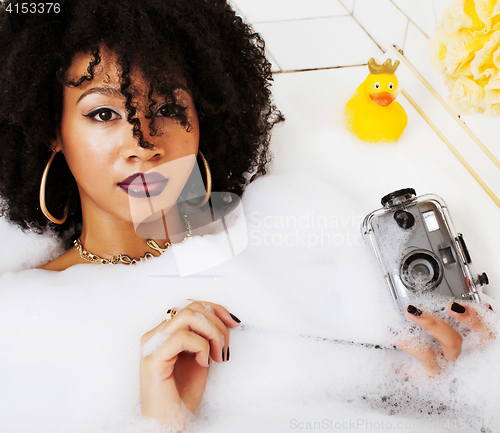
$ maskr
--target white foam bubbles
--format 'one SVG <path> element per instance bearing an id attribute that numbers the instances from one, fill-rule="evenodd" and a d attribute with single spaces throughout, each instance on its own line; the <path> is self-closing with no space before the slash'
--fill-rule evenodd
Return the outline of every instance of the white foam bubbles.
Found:
<path id="1" fill-rule="evenodd" d="M 53 231 L 48 230 L 42 235 L 37 234 L 29 231 L 23 232 L 15 225 L 7 221 L 5 217 L 0 217 L 0 230 L 3 247 L 0 250 L 0 275 L 5 272 L 16 272 L 21 270 L 33 268 L 44 264 L 60 255 L 64 252 L 62 243 Z"/>
<path id="2" fill-rule="evenodd" d="M 181 279 L 173 250 L 167 250 L 162 257 L 131 267 L 121 266 L 79 265 L 60 273 L 37 270 L 5 274 L 0 280 L 0 390 L 0 424 L 9 432 L 37 431 L 54 433 L 162 431 L 163 426 L 140 417 L 139 400 L 140 337 L 163 321 L 167 308 L 185 306 L 188 298 L 221 304 L 242 320 L 242 325 L 230 332 L 231 361 L 211 366 L 206 391 L 196 417 L 188 431 L 205 432 L 289 431 L 300 423 L 327 420 L 336 423 L 398 423 L 439 422 L 442 431 L 454 431 L 442 425 L 446 419 L 492 420 L 498 415 L 500 378 L 498 341 L 477 348 L 470 331 L 464 338 L 464 353 L 439 377 L 432 380 L 418 376 L 420 365 L 403 352 L 393 349 L 394 341 L 388 328 L 412 334 L 409 321 L 396 310 L 370 247 L 350 240 L 360 236 L 359 223 L 367 212 L 341 191 L 312 177 L 306 179 L 315 192 L 301 188 L 302 179 L 283 175 L 263 178 L 251 184 L 244 199 L 250 242 L 245 250 L 230 261 Z M 196 237 L 179 246 L 187 258 L 200 241 Z M 280 241 L 270 244 L 255 241 L 278 232 Z M 439 311 L 448 301 L 437 304 L 418 304 L 419 308 Z M 485 318 L 495 316 L 485 309 Z M 452 326 L 462 326 L 449 317 Z"/>

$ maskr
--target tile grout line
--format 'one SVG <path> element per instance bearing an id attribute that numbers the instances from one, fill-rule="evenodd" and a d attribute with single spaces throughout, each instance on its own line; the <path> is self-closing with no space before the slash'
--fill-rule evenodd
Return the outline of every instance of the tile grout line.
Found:
<path id="1" fill-rule="evenodd" d="M 251 28 L 252 32 L 260 34 L 259 32 L 256 32 L 253 23 L 250 23 L 247 17 L 239 7 L 233 2 L 231 2 L 231 6 L 233 9 L 242 20 Z M 278 68 L 279 70 L 278 72 L 282 71 L 282 68 L 277 61 L 274 55 L 267 49 L 266 44 L 264 39 L 262 38 L 264 41 L 264 46 L 266 54 L 274 63 Z M 274 72 L 271 73 L 274 74 Z"/>
<path id="2" fill-rule="evenodd" d="M 406 28 L 405 30 L 405 34 L 403 42 L 403 46 L 401 48 L 404 52 L 407 37 L 409 28 L 409 20 L 407 20 Z"/>
<path id="3" fill-rule="evenodd" d="M 279 64 L 274 55 L 266 48 L 265 49 L 265 50 L 267 54 L 272 60 L 276 66 L 277 66 L 279 70 L 278 72 L 282 71 L 283 69 Z M 274 72 L 271 73 L 274 74 Z"/>
<path id="4" fill-rule="evenodd" d="M 341 1 L 342 0 L 337 0 L 340 5 L 346 10 L 349 15 L 352 15 L 352 12 L 350 11 L 349 10 Z"/>
<path id="5" fill-rule="evenodd" d="M 353 0 L 353 9 L 351 15 L 352 18 L 358 25 L 368 36 L 376 45 L 382 52 L 383 54 L 384 52 L 384 50 L 382 48 L 375 40 L 366 30 L 355 17 L 354 14 L 354 12 L 356 8 L 356 0 Z"/>
<path id="6" fill-rule="evenodd" d="M 331 70 L 336 69 L 347 68 L 363 66 L 367 66 L 367 63 L 361 63 L 363 64 L 345 65 L 328 67 L 310 68 L 300 69 L 275 71 L 271 74 L 276 75 L 281 74 L 285 74 L 301 72 L 308 72 L 326 70 Z"/>
<path id="7" fill-rule="evenodd" d="M 435 22 L 435 26 L 437 26 L 438 21 L 438 17 L 437 17 L 435 4 L 433 0 L 429 0 L 431 1 L 434 17 Z"/>
<path id="8" fill-rule="evenodd" d="M 418 25 L 402 10 L 395 4 L 393 0 L 389 0 L 398 10 L 398 11 L 406 17 L 424 36 L 428 39 L 430 39 L 430 38 L 427 34 L 427 33 L 422 30 L 419 25 Z"/>
<path id="9" fill-rule="evenodd" d="M 263 21 L 258 21 L 253 24 L 272 24 L 277 23 L 292 22 L 305 21 L 312 20 L 327 19 L 350 16 L 351 14 L 347 13 L 345 14 L 336 15 L 322 16 L 315 17 L 299 18 L 294 18 L 281 20 Z"/>
<path id="10" fill-rule="evenodd" d="M 366 30 L 359 22 L 355 17 L 354 14 L 354 9 L 353 11 L 352 18 L 359 26 L 369 37 L 381 51 L 383 54 L 384 52 L 384 50 L 382 48 L 375 40 Z"/>

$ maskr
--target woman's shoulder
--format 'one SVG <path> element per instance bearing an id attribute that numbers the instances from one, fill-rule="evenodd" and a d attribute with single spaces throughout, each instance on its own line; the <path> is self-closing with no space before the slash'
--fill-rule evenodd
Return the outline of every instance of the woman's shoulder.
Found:
<path id="1" fill-rule="evenodd" d="M 42 266 L 38 267 L 38 269 L 53 271 L 62 271 L 74 265 L 79 264 L 86 263 L 80 256 L 77 250 L 72 248 L 57 258 L 49 262 Z"/>

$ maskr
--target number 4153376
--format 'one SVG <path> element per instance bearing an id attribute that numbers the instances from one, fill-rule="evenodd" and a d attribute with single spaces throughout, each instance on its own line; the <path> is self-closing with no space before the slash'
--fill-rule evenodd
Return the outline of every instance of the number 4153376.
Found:
<path id="1" fill-rule="evenodd" d="M 6 7 L 6 11 L 10 13 L 51 13 L 49 12 L 60 13 L 60 3 L 18 3 L 14 4 L 10 3 Z"/>

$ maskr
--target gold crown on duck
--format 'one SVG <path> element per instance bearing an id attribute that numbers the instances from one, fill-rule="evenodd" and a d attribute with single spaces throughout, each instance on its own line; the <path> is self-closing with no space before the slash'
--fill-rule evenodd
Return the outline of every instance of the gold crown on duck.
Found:
<path id="1" fill-rule="evenodd" d="M 370 73 L 375 74 L 394 74 L 400 62 L 397 59 L 392 65 L 392 60 L 388 59 L 382 64 L 378 64 L 374 58 L 370 58 L 368 62 L 368 66 Z"/>

